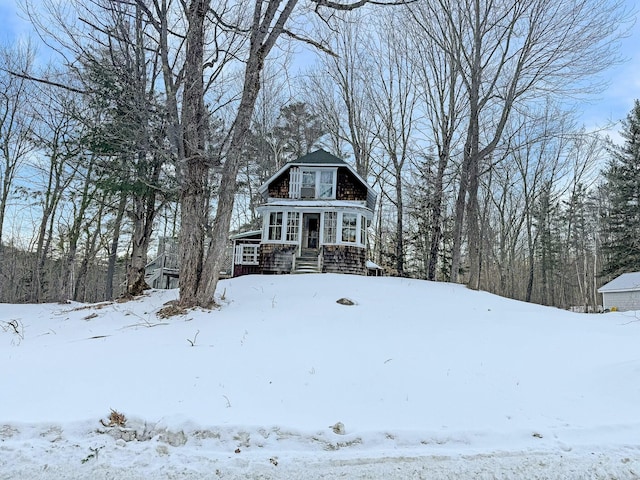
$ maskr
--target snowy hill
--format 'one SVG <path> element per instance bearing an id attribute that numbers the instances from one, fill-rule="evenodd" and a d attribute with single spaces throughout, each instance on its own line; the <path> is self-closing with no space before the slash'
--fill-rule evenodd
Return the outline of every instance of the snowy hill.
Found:
<path id="1" fill-rule="evenodd" d="M 90 305 L 1 305 L 0 326 L 0 479 L 19 478 L 266 478 L 640 478 L 640 321 L 633 312 L 585 315 L 513 301 L 457 285 L 396 278 L 325 275 L 249 276 L 219 282 L 219 309 L 161 318 L 156 314 L 178 291 L 156 291 L 131 302 Z M 342 297 L 353 301 L 355 306 L 336 303 Z"/>

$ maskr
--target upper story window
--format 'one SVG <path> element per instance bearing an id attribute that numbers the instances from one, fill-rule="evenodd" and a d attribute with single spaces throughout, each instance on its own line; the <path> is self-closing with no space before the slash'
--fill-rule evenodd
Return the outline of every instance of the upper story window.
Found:
<path id="1" fill-rule="evenodd" d="M 301 167 L 292 167 L 290 170 L 290 175 L 289 198 L 298 199 L 335 199 L 336 181 L 336 168 L 321 168 L 317 169 Z"/>

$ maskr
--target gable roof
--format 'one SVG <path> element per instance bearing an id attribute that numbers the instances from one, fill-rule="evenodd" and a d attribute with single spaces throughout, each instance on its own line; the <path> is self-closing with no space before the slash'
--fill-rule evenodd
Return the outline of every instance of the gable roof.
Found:
<path id="1" fill-rule="evenodd" d="M 328 152 L 323 149 L 319 149 L 288 162 L 285 164 L 267 180 L 260 186 L 258 190 L 263 196 L 268 189 L 269 184 L 279 177 L 281 174 L 293 166 L 311 166 L 315 165 L 322 166 L 335 166 L 348 168 L 353 175 L 367 188 L 367 205 L 373 211 L 376 202 L 377 194 L 369 184 L 358 174 L 354 168 L 343 160 Z"/>
<path id="2" fill-rule="evenodd" d="M 627 291 L 635 291 L 640 290 L 640 272 L 633 272 L 629 273 L 625 273 L 604 285 L 598 289 L 598 293 L 622 292 Z"/>
<path id="3" fill-rule="evenodd" d="M 328 152 L 323 149 L 321 149 L 311 152 L 287 163 L 288 165 L 309 164 L 337 165 L 349 165 L 343 160 Z"/>

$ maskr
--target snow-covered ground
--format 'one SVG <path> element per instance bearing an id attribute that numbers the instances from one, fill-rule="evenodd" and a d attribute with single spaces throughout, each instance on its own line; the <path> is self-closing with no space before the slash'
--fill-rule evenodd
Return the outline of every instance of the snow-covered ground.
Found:
<path id="1" fill-rule="evenodd" d="M 313 479 L 317 478 L 382 479 L 537 479 L 640 478 L 640 318 L 634 313 L 580 314 L 514 301 L 455 285 L 396 278 L 327 275 L 249 276 L 219 282 L 219 309 L 163 318 L 156 315 L 166 302 L 177 297 L 177 291 L 156 291 L 131 302 L 90 305 L 0 305 L 0 479 L 147 479 Z M 356 305 L 337 304 L 339 298 L 350 298 Z"/>

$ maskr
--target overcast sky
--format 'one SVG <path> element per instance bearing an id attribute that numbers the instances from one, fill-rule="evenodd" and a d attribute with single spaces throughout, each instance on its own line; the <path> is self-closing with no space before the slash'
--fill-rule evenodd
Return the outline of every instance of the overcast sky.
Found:
<path id="1" fill-rule="evenodd" d="M 621 53 L 626 59 L 624 63 L 610 68 L 606 75 L 609 79 L 609 84 L 605 91 L 593 97 L 592 101 L 582 104 L 582 122 L 589 129 L 605 126 L 609 122 L 616 122 L 624 118 L 632 108 L 634 99 L 640 99 L 640 22 L 636 21 L 628 37 L 621 41 Z M 0 42 L 10 41 L 21 36 L 28 36 L 31 32 L 29 24 L 21 18 L 17 0 L 0 0 Z M 631 9 L 636 9 L 635 0 L 625 0 Z M 615 138 L 618 127 L 614 127 L 610 132 Z"/>

